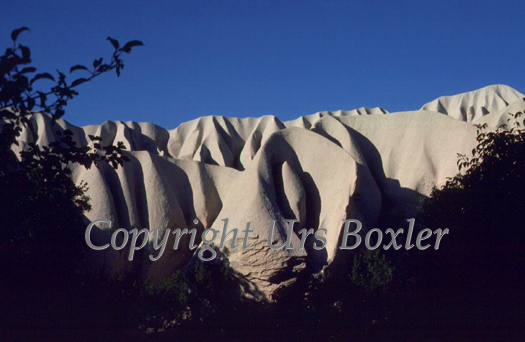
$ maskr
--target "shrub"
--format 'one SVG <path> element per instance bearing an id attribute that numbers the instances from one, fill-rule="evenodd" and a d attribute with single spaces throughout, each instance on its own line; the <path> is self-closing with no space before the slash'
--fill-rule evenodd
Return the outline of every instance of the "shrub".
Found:
<path id="1" fill-rule="evenodd" d="M 386 259 L 386 255 L 380 255 L 378 250 L 367 250 L 357 253 L 354 257 L 354 261 L 350 276 L 353 283 L 357 286 L 363 288 L 365 292 L 370 293 L 378 290 L 381 291 L 386 291 L 393 280 L 394 269 Z"/>
<path id="2" fill-rule="evenodd" d="M 440 188 L 434 188 L 429 198 L 425 200 L 416 221 L 421 225 L 433 228 L 450 228 L 450 238 L 441 245 L 440 249 L 427 258 L 418 260 L 418 268 L 426 272 L 421 274 L 425 286 L 419 289 L 428 293 L 427 300 L 435 305 L 428 308 L 438 315 L 446 315 L 445 324 L 470 326 L 474 325 L 484 329 L 490 325 L 491 329 L 504 330 L 510 327 L 524 327 L 516 318 L 524 313 L 523 307 L 516 299 L 521 297 L 521 285 L 525 279 L 522 271 L 525 266 L 525 256 L 522 251 L 525 240 L 523 225 L 525 214 L 523 207 L 525 192 L 525 136 L 523 112 L 512 114 L 510 130 L 503 127 L 488 132 L 486 125 L 478 125 L 477 144 L 472 151 L 472 156 L 458 155 L 459 173 Z"/>
<path id="3" fill-rule="evenodd" d="M 116 168 L 128 159 L 123 154 L 124 144 L 101 146 L 99 137 L 90 136 L 94 147 L 77 147 L 71 132 L 55 126 L 58 140 L 45 147 L 30 143 L 20 146 L 22 151 L 18 157 L 11 147 L 21 144 L 18 140 L 23 128 L 27 128 L 35 142 L 38 138 L 37 129 L 31 125 L 31 117 L 40 110 L 52 116 L 52 124 L 64 115 L 68 101 L 78 95 L 77 86 L 114 69 L 118 76 L 123 66 L 121 53 L 129 53 L 132 47 L 142 45 L 140 41 L 132 41 L 120 48 L 118 41 L 108 37 L 115 50 L 109 63 L 104 63 L 102 58 L 96 59 L 91 69 L 78 64 L 70 68 L 70 73 L 81 71 L 88 74 L 69 83 L 65 74 L 57 70 L 56 78 L 48 72 L 36 73 L 37 69 L 31 66 L 31 50 L 18 42 L 19 34 L 30 29 L 23 27 L 10 33 L 13 43 L 0 58 L 0 278 L 0 291 L 7 299 L 4 311 L 9 313 L 5 320 L 0 318 L 1 324 L 26 330 L 30 327 L 42 327 L 47 328 L 60 321 L 63 327 L 73 324 L 81 324 L 83 313 L 78 311 L 80 293 L 80 279 L 78 275 L 83 247 L 84 212 L 90 209 L 86 182 L 75 186 L 68 166 L 73 162 L 88 168 L 101 162 L 106 162 Z M 47 90 L 37 87 L 42 79 L 52 80 L 56 84 Z"/>

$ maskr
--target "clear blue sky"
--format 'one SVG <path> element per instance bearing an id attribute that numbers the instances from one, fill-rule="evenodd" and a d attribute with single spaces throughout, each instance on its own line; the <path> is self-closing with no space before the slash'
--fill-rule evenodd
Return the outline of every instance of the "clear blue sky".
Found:
<path id="1" fill-rule="evenodd" d="M 34 65 L 41 71 L 68 70 L 74 63 L 90 64 L 94 58 L 109 56 L 113 48 L 105 40 L 108 35 L 123 42 L 134 39 L 142 40 L 146 46 L 135 50 L 125 58 L 125 68 L 120 78 L 113 74 L 103 76 L 79 87 L 80 96 L 69 104 L 65 119 L 77 125 L 99 124 L 106 120 L 147 121 L 171 129 L 183 122 L 205 115 L 221 115 L 237 117 L 256 117 L 268 114 L 287 120 L 325 110 L 349 110 L 360 107 L 382 107 L 390 111 L 413 110 L 442 95 L 451 95 L 493 84 L 505 84 L 525 93 L 525 1 L 313 1 L 183 0 L 127 1 L 46 1 L 2 0 L 0 4 L 0 42 L 4 48 L 10 46 L 9 33 L 16 28 L 27 25 L 32 32 L 22 34 L 19 42 L 31 48 Z"/>

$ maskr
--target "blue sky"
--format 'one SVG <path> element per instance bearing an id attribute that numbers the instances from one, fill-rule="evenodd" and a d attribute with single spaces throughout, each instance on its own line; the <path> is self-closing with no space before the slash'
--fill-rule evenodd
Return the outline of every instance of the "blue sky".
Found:
<path id="1" fill-rule="evenodd" d="M 121 1 L 47 1 L 5 0 L 0 3 L 0 42 L 4 48 L 10 46 L 9 33 L 16 28 L 27 25 L 32 32 L 21 34 L 19 42 L 31 48 L 34 65 L 39 71 L 68 70 L 74 63 L 90 64 L 94 58 L 110 56 L 112 49 L 105 37 L 110 36 L 124 42 L 134 39 L 142 40 L 145 45 L 125 57 L 125 68 L 120 78 L 113 74 L 103 76 L 79 87 L 80 95 L 68 105 L 65 119 L 77 125 L 99 124 L 107 120 L 148 121 L 171 130 L 183 122 L 205 115 L 222 115 L 236 117 L 256 117 L 269 114 L 287 120 L 325 110 L 349 110 L 360 107 L 381 107 L 390 111 L 413 110 L 442 95 L 451 95 L 493 84 L 505 84 L 525 93 L 525 1 L 465 1 L 308 1 L 191 0 Z"/>

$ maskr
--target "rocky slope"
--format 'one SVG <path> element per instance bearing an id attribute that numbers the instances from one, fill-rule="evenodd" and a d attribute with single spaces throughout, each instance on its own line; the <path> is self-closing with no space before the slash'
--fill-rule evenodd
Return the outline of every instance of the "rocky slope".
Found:
<path id="1" fill-rule="evenodd" d="M 294 280 L 299 272 L 319 272 L 343 256 L 339 247 L 344 219 L 356 218 L 363 222 L 363 233 L 380 221 L 406 225 L 402 219 L 413 217 L 420 197 L 428 195 L 433 187 L 442 185 L 448 177 L 457 173 L 457 153 L 469 153 L 475 142 L 476 129 L 472 123 L 487 123 L 491 128 L 505 123 L 508 114 L 524 110 L 523 95 L 509 87 L 498 85 L 459 95 L 439 98 L 425 105 L 418 111 L 390 113 L 380 108 L 318 113 L 283 123 L 273 115 L 254 118 L 203 117 L 184 123 L 170 131 L 149 123 L 123 122 L 106 122 L 98 126 L 76 127 L 61 119 L 54 127 L 47 115 L 36 115 L 32 120 L 38 132 L 37 143 L 46 144 L 56 139 L 56 129 L 71 129 L 79 145 L 86 145 L 90 134 L 102 136 L 104 143 L 124 141 L 130 161 L 116 171 L 107 165 L 87 170 L 82 167 L 73 167 L 75 182 L 87 181 L 93 209 L 86 214 L 87 222 L 103 218 L 113 221 L 113 230 L 102 224 L 92 231 L 92 240 L 99 245 L 107 243 L 116 227 L 157 229 L 161 232 L 169 228 L 198 228 L 197 244 L 202 230 L 212 227 L 222 233 L 226 221 L 228 231 L 236 227 L 240 232 L 251 221 L 251 248 L 224 249 L 229 265 L 251 284 L 254 294 L 266 299 L 277 288 Z M 189 246 L 189 237 L 182 238 L 178 250 L 171 249 L 174 239 L 172 234 L 162 258 L 154 263 L 148 259 L 149 253 L 156 255 L 151 235 L 148 247 L 136 252 L 133 262 L 128 261 L 128 248 L 117 251 L 110 248 L 92 253 L 94 268 L 104 267 L 111 274 L 138 270 L 145 277 L 158 279 L 199 260 Z M 295 249 L 272 250 L 268 247 L 269 221 L 276 220 L 274 242 L 279 245 L 287 240 L 287 222 L 290 218 L 297 220 L 290 240 Z M 296 247 L 302 242 L 299 230 L 326 228 L 326 246 L 320 250 L 314 249 L 312 235 L 306 242 L 304 251 Z M 24 131 L 22 141 L 34 141 L 29 131 Z"/>

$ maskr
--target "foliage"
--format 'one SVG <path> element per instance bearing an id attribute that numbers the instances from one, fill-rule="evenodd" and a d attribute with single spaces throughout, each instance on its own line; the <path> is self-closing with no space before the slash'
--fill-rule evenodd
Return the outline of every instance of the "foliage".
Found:
<path id="1" fill-rule="evenodd" d="M 94 313 L 90 318 L 95 321 L 95 325 L 100 326 L 104 322 L 111 321 L 114 326 L 118 326 L 124 329 L 133 330 L 139 329 L 155 331 L 179 324 L 184 315 L 188 313 L 188 308 L 189 301 L 187 284 L 181 271 L 176 271 L 170 276 L 155 282 L 150 279 L 143 280 L 131 274 L 121 275 L 114 278 L 109 277 L 97 278 L 89 278 L 83 286 L 86 296 L 85 300 L 89 303 L 87 309 Z"/>
<path id="2" fill-rule="evenodd" d="M 355 255 L 352 270 L 350 276 L 353 283 L 358 286 L 363 288 L 365 292 L 369 293 L 377 290 L 386 291 L 393 279 L 394 269 L 386 259 L 386 255 L 380 255 L 378 250 L 367 250 Z"/>
<path id="3" fill-rule="evenodd" d="M 386 323 L 386 318 L 391 319 L 395 308 L 393 304 L 396 297 L 393 284 L 396 280 L 394 267 L 387 260 L 385 256 L 376 251 L 360 250 L 354 256 L 353 262 L 345 269 L 326 269 L 323 274 L 300 277 L 292 285 L 279 289 L 272 298 L 276 301 L 267 309 L 272 317 L 268 319 L 280 329 L 293 332 L 293 336 L 309 339 L 314 338 L 319 331 L 318 339 L 328 332 L 333 340 L 352 337 L 360 340 L 371 331 L 376 331 Z"/>
<path id="4" fill-rule="evenodd" d="M 201 320 L 206 321 L 210 324 L 214 324 L 217 315 L 222 315 L 227 314 L 233 317 L 235 313 L 243 304 L 241 301 L 242 295 L 242 278 L 232 270 L 227 264 L 222 264 L 218 259 L 213 262 L 206 262 L 199 264 L 190 265 L 186 273 L 186 279 L 191 295 L 191 301 L 190 305 L 194 314 Z M 218 249 L 217 250 L 221 261 L 225 260 Z"/>
<path id="5" fill-rule="evenodd" d="M 92 70 L 82 65 L 74 65 L 69 72 L 83 70 L 91 74 L 86 78 L 79 78 L 68 84 L 65 74 L 57 70 L 58 80 L 49 73 L 36 73 L 37 69 L 31 66 L 31 53 L 29 48 L 17 42 L 18 36 L 29 28 L 23 27 L 13 31 L 11 35 L 13 46 L 7 49 L 0 59 L 0 185 L 1 195 L 0 204 L 3 209 L 0 218 L 2 234 L 9 234 L 13 240 L 12 234 L 28 233 L 30 238 L 34 239 L 34 230 L 41 226 L 50 229 L 65 229 L 64 224 L 79 224 L 82 213 L 90 208 L 85 192 L 87 188 L 86 184 L 76 187 L 71 180 L 71 172 L 68 168 L 70 163 L 77 163 L 87 168 L 101 161 L 107 162 L 116 168 L 128 159 L 122 153 L 124 147 L 121 142 L 115 146 L 101 146 L 99 137 L 89 136 L 94 142 L 94 150 L 89 146 L 77 147 L 71 131 L 59 129 L 56 133 L 59 138 L 48 146 L 36 145 L 37 134 L 30 120 L 37 110 L 51 114 L 53 123 L 64 115 L 67 102 L 79 93 L 74 89 L 81 84 L 111 70 L 116 70 L 118 77 L 124 65 L 120 55 L 125 52 L 129 53 L 132 47 L 142 45 L 140 41 L 130 41 L 121 48 L 117 40 L 107 37 L 115 49 L 109 63 L 103 63 L 103 58 L 95 59 Z M 12 149 L 13 145 L 19 145 L 18 139 L 25 126 L 32 132 L 33 141 L 23 146 L 18 159 Z M 38 90 L 35 86 L 41 79 L 47 79 L 57 83 L 47 91 Z"/>
<path id="6" fill-rule="evenodd" d="M 41 147 L 33 143 L 28 144 L 26 150 L 21 151 L 21 161 L 16 164 L 17 168 L 0 175 L 0 205 L 3 209 L 0 215 L 0 233 L 3 237 L 1 245 L 6 242 L 10 242 L 13 246 L 15 253 L 24 251 L 24 244 L 28 243 L 42 245 L 50 239 L 68 241 L 76 234 L 72 234 L 71 227 L 79 227 L 83 225 L 83 213 L 91 209 L 89 200 L 85 193 L 87 189 L 87 184 L 83 182 L 77 187 L 71 179 L 71 172 L 68 168 L 70 163 L 78 163 L 88 168 L 97 161 L 104 161 L 120 165 L 128 158 L 122 154 L 123 146 L 106 146 L 104 154 L 100 154 L 88 147 L 81 148 L 76 145 L 69 130 L 56 132 L 60 139 L 53 142 L 48 146 Z"/>
<path id="7" fill-rule="evenodd" d="M 41 253 L 42 247 L 52 239 L 66 242 L 79 235 L 72 234 L 71 227 L 78 227 L 82 225 L 83 213 L 90 209 L 89 200 L 85 193 L 88 186 L 84 183 L 77 187 L 71 179 L 71 172 L 68 166 L 73 162 L 88 168 L 102 161 L 110 163 L 115 168 L 128 159 L 122 153 L 124 148 L 123 144 L 101 146 L 99 137 L 89 136 L 94 142 L 94 146 L 77 147 L 71 131 L 59 129 L 56 133 L 59 138 L 48 146 L 40 146 L 36 144 L 37 134 L 30 120 L 37 109 L 51 114 L 53 123 L 64 115 L 67 102 L 79 93 L 74 89 L 81 84 L 111 70 L 116 70 L 118 76 L 124 65 L 120 57 L 123 52 L 128 53 L 133 46 L 143 45 L 140 41 L 132 41 L 120 48 L 118 41 L 108 37 L 115 50 L 109 63 L 103 63 L 103 58 L 95 59 L 92 71 L 81 65 L 75 65 L 69 71 L 83 70 L 89 73 L 90 77 L 76 79 L 69 85 L 64 74 L 57 70 L 58 78 L 56 85 L 46 92 L 34 88 L 40 79 L 56 80 L 50 73 L 36 73 L 36 68 L 31 66 L 31 53 L 29 48 L 17 42 L 18 36 L 29 28 L 23 27 L 11 33 L 13 44 L 0 58 L 0 206 L 2 210 L 0 214 L 0 254 L 16 257 L 21 253 L 30 253 L 30 245 L 34 249 L 33 254 Z M 34 142 L 25 143 L 21 148 L 19 159 L 12 150 L 13 145 L 19 145 L 18 139 L 25 126 L 32 132 Z"/>
<path id="8" fill-rule="evenodd" d="M 0 58 L 0 278 L 0 292 L 10 294 L 7 306 L 12 324 L 44 324 L 46 320 L 60 319 L 67 320 L 72 317 L 62 312 L 66 301 L 76 302 L 79 295 L 78 274 L 83 244 L 84 212 L 90 209 L 89 199 L 86 195 L 87 184 L 83 182 L 78 186 L 73 183 L 69 166 L 76 164 L 89 168 L 100 163 L 109 163 L 115 168 L 127 161 L 122 144 L 102 146 L 100 137 L 89 136 L 94 146 L 77 147 L 72 131 L 63 129 L 54 123 L 64 115 L 68 101 L 78 95 L 76 87 L 114 69 L 118 77 L 124 65 L 120 54 L 130 52 L 133 47 L 143 44 L 138 41 L 132 41 L 120 47 L 118 41 L 107 37 L 115 49 L 110 62 L 104 63 L 102 58 L 96 59 L 91 70 L 81 65 L 74 65 L 69 72 L 83 71 L 89 73 L 88 77 L 76 79 L 69 84 L 65 74 L 57 70 L 57 78 L 47 72 L 37 73 L 32 65 L 30 48 L 17 43 L 18 36 L 29 28 L 23 27 L 11 33 L 13 44 Z M 47 146 L 37 145 L 38 135 L 31 119 L 40 110 L 50 115 L 57 139 Z M 28 311 L 47 309 L 47 314 L 39 315 L 40 321 L 28 321 Z M 56 82 L 48 91 L 37 88 L 42 79 Z M 20 143 L 18 139 L 25 128 L 30 133 L 28 142 Z M 13 150 L 16 145 L 21 152 L 18 157 Z M 31 306 L 23 305 L 19 301 L 32 302 Z"/>
<path id="9" fill-rule="evenodd" d="M 13 46 L 5 51 L 4 55 L 0 56 L 0 118 L 3 122 L 0 143 L 0 158 L 3 162 L 1 172 L 5 172 L 5 162 L 10 160 L 9 167 L 14 160 L 9 156 L 12 144 L 18 145 L 16 140 L 20 135 L 23 125 L 28 125 L 33 114 L 38 110 L 52 115 L 53 123 L 64 115 L 68 101 L 78 95 L 76 88 L 81 84 L 89 81 L 111 70 L 115 70 L 118 77 L 124 66 L 121 57 L 122 53 L 129 53 L 133 47 L 144 45 L 139 41 L 133 40 L 121 47 L 118 41 L 109 37 L 107 38 L 113 46 L 114 50 L 109 63 L 104 63 L 102 58 L 94 59 L 92 70 L 82 65 L 76 65 L 70 68 L 70 73 L 80 70 L 88 73 L 89 76 L 78 78 L 69 84 L 64 73 L 57 70 L 57 80 L 49 73 L 45 72 L 35 74 L 37 69 L 31 66 L 31 53 L 29 48 L 21 44 L 16 45 L 19 34 L 29 30 L 26 26 L 13 31 L 11 35 Z M 35 82 L 44 79 L 50 80 L 57 83 L 47 91 L 38 90 L 35 86 Z M 29 126 L 35 136 L 36 142 L 36 133 L 33 127 Z"/>
<path id="10" fill-rule="evenodd" d="M 142 292 L 145 312 L 143 316 L 148 321 L 148 325 L 157 328 L 163 328 L 179 319 L 188 306 L 188 289 L 185 280 L 181 271 L 176 271 L 172 276 L 163 279 L 157 284 L 146 281 Z"/>
<path id="11" fill-rule="evenodd" d="M 484 227 L 488 229 L 504 226 L 514 227 L 522 222 L 524 217 L 523 211 L 518 208 L 525 198 L 525 131 L 520 119 L 523 113 L 519 112 L 511 115 L 515 123 L 508 131 L 503 126 L 494 131 L 486 131 L 486 125 L 479 125 L 476 139 L 477 145 L 472 151 L 472 157 L 468 159 L 467 155 L 458 155 L 458 169 L 464 171 L 454 177 L 448 179 L 445 185 L 440 189 L 435 188 L 428 199 L 424 202 L 419 218 L 425 225 L 433 227 L 444 227 L 444 225 L 452 225 L 466 229 L 470 227 Z"/>
<path id="12" fill-rule="evenodd" d="M 521 285 L 525 279 L 525 256 L 522 251 L 525 240 L 523 225 L 525 218 L 523 207 L 525 192 L 525 131 L 522 111 L 511 115 L 511 126 L 509 130 L 504 126 L 494 130 L 487 130 L 487 125 L 477 125 L 477 144 L 470 158 L 464 155 L 458 155 L 458 167 L 461 172 L 448 180 L 440 189 L 434 188 L 429 198 L 425 200 L 416 221 L 422 226 L 433 228 L 449 228 L 450 233 L 442 243 L 440 249 L 413 262 L 413 268 L 421 270 L 422 290 L 427 291 L 426 300 L 435 302 L 434 312 L 441 310 L 447 315 L 447 323 L 462 326 L 479 326 L 490 323 L 494 329 L 504 331 L 521 324 L 516 318 L 524 314 L 523 306 L 516 299 L 522 297 Z"/>

